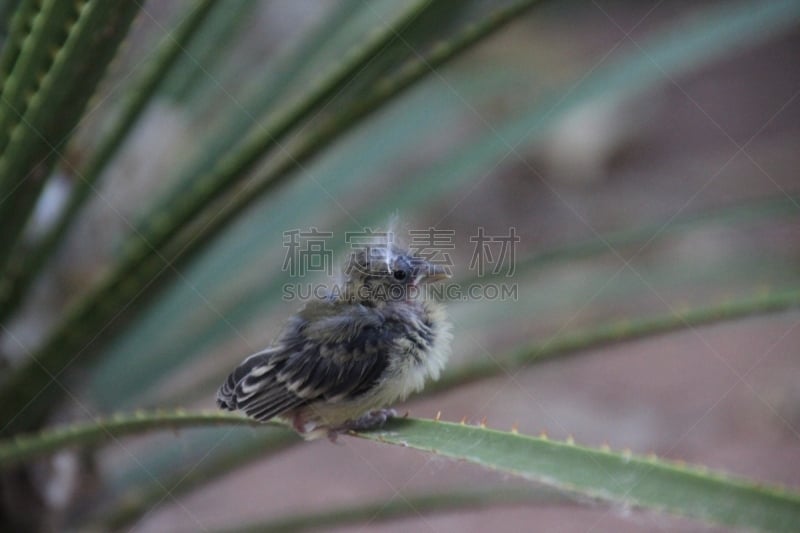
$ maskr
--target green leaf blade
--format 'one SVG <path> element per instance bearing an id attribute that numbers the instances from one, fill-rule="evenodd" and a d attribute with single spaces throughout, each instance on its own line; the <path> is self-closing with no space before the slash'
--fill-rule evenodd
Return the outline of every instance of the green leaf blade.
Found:
<path id="1" fill-rule="evenodd" d="M 4 320 L 15 311 L 26 295 L 37 275 L 61 243 L 95 187 L 100 177 L 147 106 L 167 71 L 175 62 L 187 42 L 203 23 L 214 4 L 212 0 L 200 0 L 190 8 L 191 12 L 175 31 L 175 35 L 168 35 L 135 83 L 126 93 L 121 111 L 111 131 L 103 137 L 99 146 L 89 163 L 81 172 L 65 208 L 50 230 L 32 249 L 19 245 L 14 248 L 5 277 L 0 284 L 5 289 L 0 289 L 0 320 Z"/>
<path id="2" fill-rule="evenodd" d="M 67 36 L 62 45 L 53 47 L 47 24 L 42 24 L 42 31 L 32 33 L 26 41 L 33 40 L 47 61 L 45 66 L 39 60 L 29 64 L 22 59 L 27 48 L 24 44 L 18 63 L 23 63 L 19 87 L 26 102 L 24 113 L 13 128 L 0 158 L 0 195 L 5 200 L 0 212 L 0 225 L 5 229 L 0 235 L 0 272 L 4 271 L 11 251 L 17 242 L 64 144 L 69 140 L 101 78 L 130 27 L 141 6 L 134 2 L 118 4 L 94 0 L 86 0 L 70 20 Z M 79 6 L 71 2 L 55 2 L 53 9 Z M 95 52 L 92 61 L 84 60 L 89 50 Z M 9 130 L 4 124 L 0 129 L 0 134 Z M 32 79 L 37 89 L 32 93 L 24 88 L 33 89 Z M 9 111 L 6 105 L 1 110 Z"/>
<path id="3" fill-rule="evenodd" d="M 656 459 L 646 459 L 626 453 L 616 453 L 478 427 L 430 420 L 400 420 L 392 420 L 384 429 L 358 435 L 371 440 L 413 448 L 443 456 L 466 461 L 496 470 L 517 475 L 568 491 L 622 504 L 639 506 L 732 526 L 771 531 L 793 531 L 800 522 L 800 495 L 794 493 Z"/>
<path id="4" fill-rule="evenodd" d="M 751 481 L 655 458 L 643 458 L 627 452 L 615 452 L 578 446 L 571 442 L 559 442 L 476 426 L 422 419 L 392 419 L 381 429 L 351 434 L 356 437 L 387 444 L 397 445 L 467 462 L 541 483 L 570 493 L 608 501 L 626 506 L 638 506 L 730 526 L 770 531 L 793 531 L 800 520 L 800 494 L 780 488 L 755 483 Z M 238 415 L 209 412 L 185 412 L 178 411 L 122 415 L 106 421 L 74 425 L 0 443 L 0 465 L 8 465 L 68 446 L 91 446 L 110 438 L 168 428 L 232 424 L 258 425 L 259 423 Z M 129 513 L 117 518 L 127 523 Z"/>

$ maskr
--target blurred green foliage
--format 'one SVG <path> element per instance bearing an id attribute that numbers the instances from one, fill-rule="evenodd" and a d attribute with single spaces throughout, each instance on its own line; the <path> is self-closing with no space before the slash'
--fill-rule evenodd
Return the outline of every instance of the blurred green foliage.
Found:
<path id="1" fill-rule="evenodd" d="M 336 255 L 347 249 L 339 237 L 347 230 L 378 226 L 397 210 L 412 219 L 437 209 L 446 221 L 456 203 L 488 178 L 511 154 L 517 157 L 546 138 L 563 118 L 594 102 L 632 100 L 663 81 L 778 35 L 797 24 L 800 6 L 796 1 L 744 2 L 701 9 L 649 35 L 576 80 L 485 61 L 475 73 L 461 56 L 498 33 L 539 29 L 538 21 L 565 15 L 570 3 L 525 1 L 348 1 L 326 4 L 318 21 L 266 51 L 246 38 L 265 10 L 261 2 L 199 0 L 158 5 L 102 0 L 23 0 L 0 2 L 0 97 L 0 334 L 24 354 L 9 360 L 0 384 L 0 438 L 49 451 L 84 442 L 74 434 L 64 442 L 46 433 L 12 441 L 23 432 L 36 432 L 59 419 L 148 406 L 171 407 L 207 397 L 244 348 L 258 349 L 289 309 L 281 299 L 282 230 L 322 226 L 334 230 Z M 450 303 L 458 338 L 517 326 L 523 332 L 502 345 L 511 366 L 527 365 L 545 355 L 597 347 L 603 343 L 797 306 L 796 265 L 791 257 L 777 257 L 769 264 L 743 260 L 734 268 L 652 269 L 653 280 L 613 277 L 603 298 L 616 302 L 646 286 L 688 288 L 712 282 L 756 291 L 756 281 L 771 284 L 772 292 L 667 317 L 642 318 L 623 327 L 617 322 L 531 344 L 527 323 L 534 312 L 544 327 L 609 276 L 602 269 L 579 283 L 542 284 L 537 276 L 554 265 L 576 264 L 622 250 L 641 252 L 654 240 L 683 232 L 797 216 L 797 195 L 780 195 L 602 234 L 519 257 L 515 280 L 539 295 L 512 302 Z M 176 453 L 160 435 L 150 435 L 145 462 L 98 473 L 97 503 L 67 513 L 73 527 L 91 523 L 117 529 L 126 526 L 164 499 L 164 483 L 176 492 L 196 488 L 233 469 L 294 444 L 282 429 L 259 432 L 209 428 L 187 431 L 186 446 Z M 94 235 L 79 228 L 95 200 L 125 180 L 121 160 L 137 150 L 136 134 L 152 117 L 149 113 L 176 117 L 189 142 L 169 144 L 170 172 L 145 183 L 119 216 L 125 230 L 99 239 L 114 252 L 94 252 Z M 668 504 L 634 482 L 635 502 L 719 522 L 762 527 L 785 524 L 783 514 L 774 522 L 725 520 L 728 511 L 689 511 L 697 501 L 706 506 L 717 497 L 715 482 L 667 471 L 652 478 L 654 494 L 692 489 L 707 495 Z M 18 339 L 14 323 L 36 300 L 37 283 L 55 273 L 70 281 L 56 291 L 55 320 L 39 320 L 41 341 L 30 348 Z M 467 352 L 436 389 L 453 388 L 498 372 L 498 367 Z M 67 175 L 71 181 L 69 196 L 50 223 L 40 228 L 34 213 L 47 186 Z M 559 480 L 581 493 L 625 502 L 629 491 L 607 490 L 601 479 L 574 479 Z M 524 452 L 515 436 L 477 446 L 484 456 L 507 459 Z M 561 459 L 564 473 L 595 455 L 612 463 L 620 458 L 591 450 Z M 475 497 L 454 492 L 433 509 L 474 504 Z M 87 455 L 97 454 L 103 426 L 88 426 Z M 756 505 L 761 493 L 738 491 L 737 506 Z M 162 422 L 125 425 L 129 433 L 154 431 Z M 184 484 L 183 469 L 212 455 Z M 480 280 L 458 271 L 463 284 Z M 68 258 L 88 254 L 76 268 Z M 285 523 L 313 527 L 290 516 Z M 465 107 L 481 117 L 465 120 Z M 8 479 L 29 471 L 24 463 Z M 521 499 L 519 492 L 509 492 L 505 501 Z M 18 525 L 10 510 L 4 524 Z M 544 469 L 532 477 L 552 479 Z M 482 439 L 466 433 L 453 439 Z M 79 410 L 63 408 L 75 399 Z M 158 17 L 172 18 L 167 28 Z"/>

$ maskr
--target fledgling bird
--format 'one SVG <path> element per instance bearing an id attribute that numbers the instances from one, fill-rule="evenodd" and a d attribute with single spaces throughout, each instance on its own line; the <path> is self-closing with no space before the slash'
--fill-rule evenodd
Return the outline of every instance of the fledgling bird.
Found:
<path id="1" fill-rule="evenodd" d="M 428 378 L 437 379 L 449 355 L 451 335 L 443 307 L 431 300 L 418 298 L 420 283 L 448 278 L 446 270 L 412 254 L 396 245 L 389 243 L 353 252 L 341 282 L 325 299 L 312 301 L 290 318 L 274 345 L 245 359 L 228 377 L 218 391 L 217 402 L 219 408 L 243 411 L 257 420 L 266 421 L 277 418 L 287 421 L 303 438 L 312 439 L 326 435 L 333 441 L 340 432 L 379 426 L 396 413 L 387 407 L 421 389 Z"/>

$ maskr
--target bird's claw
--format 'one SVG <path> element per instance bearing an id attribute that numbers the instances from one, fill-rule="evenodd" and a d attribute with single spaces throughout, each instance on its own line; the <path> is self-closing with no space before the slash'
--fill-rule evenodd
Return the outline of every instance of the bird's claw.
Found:
<path id="1" fill-rule="evenodd" d="M 371 411 L 357 419 L 347 424 L 349 430 L 359 431 L 382 427 L 386 423 L 388 419 L 397 416 L 397 411 L 394 409 L 388 408 L 390 409 L 382 409 Z"/>
<path id="2" fill-rule="evenodd" d="M 357 419 L 349 421 L 341 426 L 334 428 L 328 430 L 328 439 L 332 442 L 336 442 L 338 435 L 344 433 L 351 431 L 361 431 L 383 427 L 389 419 L 398 416 L 397 410 L 388 408 L 370 411 Z"/>

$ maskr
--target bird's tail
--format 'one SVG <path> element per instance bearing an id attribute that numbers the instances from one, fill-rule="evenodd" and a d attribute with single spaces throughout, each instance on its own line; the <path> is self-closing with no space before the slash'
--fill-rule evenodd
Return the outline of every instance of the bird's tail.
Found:
<path id="1" fill-rule="evenodd" d="M 253 354 L 246 359 L 232 372 L 228 376 L 225 381 L 218 390 L 216 400 L 217 404 L 220 409 L 225 409 L 231 411 L 236 411 L 239 407 L 237 402 L 236 391 L 238 383 L 247 376 L 252 368 L 264 363 L 271 356 L 273 349 L 272 348 Z"/>
<path id="2" fill-rule="evenodd" d="M 235 393 L 237 383 L 236 374 L 236 370 L 230 374 L 222 385 L 218 390 L 216 400 L 217 404 L 220 409 L 225 409 L 231 411 L 235 411 L 237 408 Z"/>

